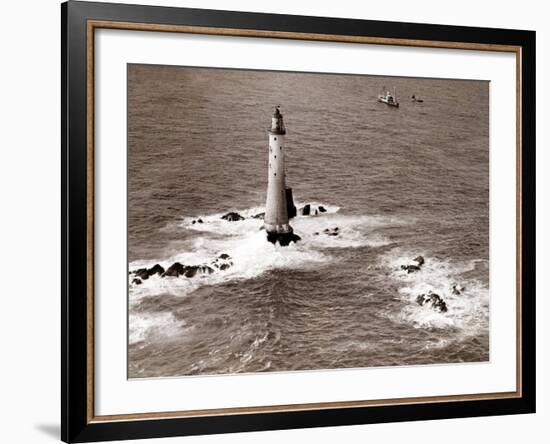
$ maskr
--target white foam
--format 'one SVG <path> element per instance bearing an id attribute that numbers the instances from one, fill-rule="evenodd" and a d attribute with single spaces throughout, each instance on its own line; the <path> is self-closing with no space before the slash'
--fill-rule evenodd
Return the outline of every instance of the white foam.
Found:
<path id="1" fill-rule="evenodd" d="M 390 277 L 400 285 L 398 297 L 407 303 L 399 313 L 391 315 L 396 320 L 409 323 L 418 328 L 456 329 L 464 335 L 474 335 L 481 331 L 487 329 L 489 320 L 489 291 L 488 287 L 475 279 L 465 278 L 464 274 L 473 270 L 480 260 L 464 262 L 454 262 L 447 259 L 435 258 L 421 252 L 426 261 L 418 272 L 410 273 L 400 269 L 401 265 L 411 264 L 413 259 L 419 254 L 408 252 L 395 248 L 383 257 L 383 262 L 385 266 L 391 269 Z M 427 306 L 421 306 L 416 303 L 416 296 L 431 291 L 438 294 L 446 301 L 448 312 L 438 312 Z M 453 284 L 463 285 L 465 289 L 458 296 L 452 293 Z"/>
<path id="2" fill-rule="evenodd" d="M 240 360 L 241 364 L 246 365 L 253 358 L 255 354 L 257 349 L 267 340 L 269 333 L 265 332 L 262 336 L 257 336 L 246 351 L 241 354 Z"/>
<path id="3" fill-rule="evenodd" d="M 391 243 L 390 239 L 374 232 L 379 228 L 388 224 L 381 224 L 380 218 L 367 216 L 357 216 L 345 215 L 337 213 L 326 213 L 326 214 L 314 216 L 298 216 L 292 220 L 292 225 L 296 233 L 302 237 L 303 241 L 311 245 L 311 248 L 317 248 L 322 249 L 333 248 L 380 247 Z M 333 230 L 338 227 L 338 236 L 333 236 L 324 232 L 325 229 Z"/>
<path id="4" fill-rule="evenodd" d="M 255 229 L 245 235 L 219 239 L 199 238 L 195 244 L 192 252 L 181 252 L 160 263 L 166 268 L 175 262 L 179 262 L 186 265 L 209 264 L 222 253 L 229 254 L 234 265 L 226 270 L 217 270 L 211 274 L 197 275 L 193 278 L 177 277 L 168 277 L 162 278 L 156 275 L 144 281 L 141 285 L 131 286 L 131 293 L 132 299 L 138 299 L 146 295 L 169 293 L 183 296 L 203 285 L 213 285 L 223 283 L 231 280 L 248 279 L 253 278 L 271 269 L 302 268 L 326 261 L 327 257 L 322 252 L 308 249 L 303 245 L 294 244 L 284 247 L 267 242 L 265 232 Z M 129 267 L 133 269 L 134 263 Z"/>
<path id="5" fill-rule="evenodd" d="M 185 321 L 176 319 L 170 312 L 152 313 L 145 313 L 133 314 L 130 311 L 129 320 L 129 343 L 132 344 L 138 343 L 146 338 L 150 340 L 153 337 L 167 337 L 175 335 L 185 327 Z"/>
<path id="6" fill-rule="evenodd" d="M 130 284 L 129 289 L 130 301 L 130 309 L 144 297 L 168 293 L 178 295 L 184 295 L 188 294 L 199 287 L 201 283 L 202 276 L 198 276 L 194 279 L 180 278 L 169 278 L 171 277 L 162 278 L 158 275 L 153 275 L 138 285 Z M 135 277 L 131 274 L 129 277 L 130 281 Z M 131 266 L 131 269 L 139 268 Z M 169 265 L 167 263 L 165 267 L 166 269 Z"/>
<path id="7" fill-rule="evenodd" d="M 131 303 L 147 295 L 170 293 L 183 297 L 202 285 L 213 285 L 233 280 L 254 278 L 269 270 L 278 269 L 302 269 L 334 259 L 329 249 L 336 248 L 378 247 L 392 243 L 389 239 L 375 232 L 379 227 L 404 223 L 396 219 L 377 216 L 359 216 L 340 214 L 337 206 L 315 202 L 310 204 L 316 207 L 323 206 L 327 212 L 311 216 L 298 216 L 291 221 L 294 231 L 303 239 L 299 242 L 283 247 L 266 242 L 266 233 L 262 230 L 263 220 L 251 217 L 263 212 L 262 206 L 236 211 L 246 219 L 238 221 L 228 221 L 221 218 L 227 212 L 182 219 L 176 229 L 181 230 L 192 230 L 198 233 L 185 250 L 164 259 L 156 261 L 135 261 L 130 264 L 130 270 L 153 265 L 158 262 L 166 269 L 176 261 L 186 265 L 209 264 L 222 253 L 230 255 L 233 265 L 227 270 L 217 270 L 209 275 L 198 275 L 192 278 L 180 277 L 176 278 L 153 276 L 138 285 L 132 284 L 133 275 L 129 275 Z M 338 236 L 328 236 L 323 230 L 338 227 Z"/>

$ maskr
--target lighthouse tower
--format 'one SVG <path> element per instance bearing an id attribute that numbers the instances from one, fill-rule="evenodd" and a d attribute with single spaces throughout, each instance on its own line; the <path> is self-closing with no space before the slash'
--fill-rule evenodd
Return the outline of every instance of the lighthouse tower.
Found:
<path id="1" fill-rule="evenodd" d="M 292 202 L 287 202 L 287 197 L 292 198 L 291 190 L 286 188 L 285 181 L 285 139 L 286 131 L 283 120 L 283 116 L 280 112 L 279 107 L 277 107 L 272 117 L 271 127 L 268 132 L 269 140 L 268 182 L 267 191 L 266 209 L 264 219 L 264 226 L 266 230 L 268 240 L 273 243 L 279 242 L 280 245 L 285 246 L 291 242 L 299 240 L 299 236 L 295 235 L 292 228 L 289 224 L 289 208 L 294 208 Z"/>

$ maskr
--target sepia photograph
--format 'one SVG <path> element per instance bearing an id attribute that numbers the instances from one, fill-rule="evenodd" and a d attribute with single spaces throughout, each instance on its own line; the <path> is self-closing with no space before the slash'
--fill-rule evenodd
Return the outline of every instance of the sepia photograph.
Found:
<path id="1" fill-rule="evenodd" d="M 490 358 L 489 215 L 489 126 L 490 81 L 425 78 L 127 64 L 128 195 L 128 378 L 148 378 L 488 362 Z"/>

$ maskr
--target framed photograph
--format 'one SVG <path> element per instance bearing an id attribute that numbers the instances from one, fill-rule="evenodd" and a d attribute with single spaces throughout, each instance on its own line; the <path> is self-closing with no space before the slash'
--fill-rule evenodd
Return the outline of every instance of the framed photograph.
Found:
<path id="1" fill-rule="evenodd" d="M 535 412 L 535 32 L 525 31 L 68 1 L 62 5 L 62 440 L 80 442 L 526 413 Z"/>

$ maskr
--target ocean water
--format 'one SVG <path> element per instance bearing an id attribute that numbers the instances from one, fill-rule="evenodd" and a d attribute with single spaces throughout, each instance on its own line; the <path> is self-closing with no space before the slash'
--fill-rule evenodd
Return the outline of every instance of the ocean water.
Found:
<path id="1" fill-rule="evenodd" d="M 132 378 L 428 364 L 488 361 L 489 353 L 489 82 L 478 81 L 426 79 L 128 65 L 128 270 L 159 264 L 166 268 L 177 261 L 186 265 L 209 264 L 222 253 L 230 255 L 232 267 L 193 277 L 162 278 L 156 274 L 137 286 L 129 274 L 128 315 L 128 376 Z M 267 187 L 268 129 L 275 105 L 280 105 L 286 125 L 286 172 L 298 209 L 307 203 L 325 206 L 327 213 L 291 219 L 291 225 L 302 240 L 285 248 L 267 243 L 261 220 L 250 217 L 263 211 Z M 417 295 L 432 290 L 445 299 L 449 311 L 443 314 L 415 302 Z M 396 89 L 401 106 L 397 109 L 376 101 L 383 88 Z M 399 268 L 421 254 L 426 261 L 420 271 L 409 274 Z M 220 219 L 227 211 L 237 211 L 246 219 L 232 222 Z M 451 293 L 454 282 L 466 288 L 459 296 Z M 327 236 L 322 230 L 337 227 L 339 236 Z M 425 102 L 416 104 L 409 99 L 413 93 Z"/>

